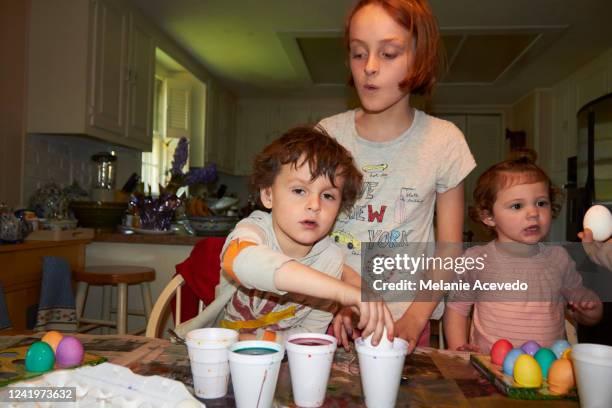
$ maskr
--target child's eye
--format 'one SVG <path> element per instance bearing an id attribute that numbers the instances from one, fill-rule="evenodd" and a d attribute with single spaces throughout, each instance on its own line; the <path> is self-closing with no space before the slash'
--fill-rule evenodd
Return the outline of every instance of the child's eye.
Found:
<path id="1" fill-rule="evenodd" d="M 522 205 L 519 203 L 515 203 L 510 206 L 511 209 L 518 210 L 522 208 Z"/>
<path id="2" fill-rule="evenodd" d="M 353 49 L 350 53 L 351 58 L 354 59 L 364 59 L 367 57 L 367 53 L 363 51 L 359 51 L 355 50 L 354 52 Z"/>
<path id="3" fill-rule="evenodd" d="M 549 204 L 550 203 L 546 200 L 540 200 L 537 202 L 537 206 L 540 207 L 547 207 Z"/>
<path id="4" fill-rule="evenodd" d="M 381 54 L 384 59 L 395 59 L 398 55 L 397 53 L 387 52 L 382 52 L 382 54 Z"/>
<path id="5" fill-rule="evenodd" d="M 292 191 L 295 194 L 299 195 L 303 195 L 305 194 L 305 190 L 301 188 L 293 188 Z"/>
<path id="6" fill-rule="evenodd" d="M 323 194 L 323 197 L 327 200 L 328 200 L 332 201 L 336 199 L 336 197 L 332 194 L 328 193 L 324 193 L 326 194 Z"/>

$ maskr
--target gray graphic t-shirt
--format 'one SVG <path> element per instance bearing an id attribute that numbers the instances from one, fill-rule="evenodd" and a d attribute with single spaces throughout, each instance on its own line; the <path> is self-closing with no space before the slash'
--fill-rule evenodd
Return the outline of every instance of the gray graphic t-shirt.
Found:
<path id="1" fill-rule="evenodd" d="M 357 165 L 364 175 L 364 187 L 362 195 L 348 214 L 340 214 L 333 228 L 332 238 L 347 254 L 347 263 L 361 274 L 361 245 L 371 245 L 385 248 L 396 247 L 408 242 L 435 242 L 433 221 L 436 193 L 442 193 L 458 185 L 476 165 L 462 132 L 452 123 L 416 110 L 412 126 L 398 137 L 388 142 L 371 142 L 360 137 L 356 131 L 355 122 L 356 109 L 321 120 L 320 125 L 352 153 Z M 389 304 L 395 319 L 400 318 L 410 302 Z M 433 317 L 439 317 L 443 309 L 439 308 Z"/>

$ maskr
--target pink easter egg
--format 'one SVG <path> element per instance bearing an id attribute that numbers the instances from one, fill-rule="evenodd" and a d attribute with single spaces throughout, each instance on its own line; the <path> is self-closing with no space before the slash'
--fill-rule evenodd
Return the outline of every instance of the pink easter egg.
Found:
<path id="1" fill-rule="evenodd" d="M 80 365 L 82 363 L 84 355 L 84 349 L 80 341 L 76 338 L 72 336 L 66 336 L 59 343 L 56 350 L 56 361 L 58 366 L 62 368 L 67 368 Z"/>

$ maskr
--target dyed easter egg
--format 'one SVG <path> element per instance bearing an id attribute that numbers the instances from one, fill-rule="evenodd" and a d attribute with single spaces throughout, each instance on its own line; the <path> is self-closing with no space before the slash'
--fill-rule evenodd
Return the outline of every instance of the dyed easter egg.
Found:
<path id="1" fill-rule="evenodd" d="M 549 369 L 551 365 L 557 358 L 554 352 L 547 348 L 542 348 L 537 351 L 534 357 L 536 361 L 537 361 L 541 368 L 543 378 L 547 379 L 548 375 Z"/>
<path id="2" fill-rule="evenodd" d="M 76 338 L 72 336 L 65 336 L 57 347 L 56 354 L 56 359 L 59 367 L 66 368 L 76 366 L 82 364 L 84 353 L 84 349 L 80 341 Z"/>
<path id="3" fill-rule="evenodd" d="M 58 345 L 63 338 L 63 335 L 56 331 L 49 331 L 42 337 L 41 341 L 42 341 L 50 345 L 54 352 L 55 353 Z"/>
<path id="4" fill-rule="evenodd" d="M 493 344 L 490 354 L 492 363 L 498 365 L 502 365 L 505 358 L 508 352 L 513 349 L 513 345 L 509 341 L 505 339 L 500 339 Z"/>
<path id="5" fill-rule="evenodd" d="M 555 354 L 558 358 L 562 358 L 563 352 L 567 349 L 571 347 L 571 346 L 567 340 L 563 339 L 555 341 L 551 347 L 551 349 Z"/>
<path id="6" fill-rule="evenodd" d="M 25 367 L 28 372 L 45 372 L 51 370 L 55 362 L 55 356 L 50 345 L 45 342 L 37 341 L 28 348 L 25 358 Z"/>
<path id="7" fill-rule="evenodd" d="M 572 359 L 571 354 L 572 356 L 572 348 L 567 348 L 567 349 L 563 351 L 561 358 L 567 359 L 570 360 Z"/>
<path id="8" fill-rule="evenodd" d="M 571 388 L 575 386 L 575 381 L 572 363 L 570 360 L 561 358 L 554 361 L 549 370 L 548 379 L 549 390 L 555 394 L 566 394 Z"/>
<path id="9" fill-rule="evenodd" d="M 516 383 L 524 387 L 537 388 L 542 385 L 542 371 L 535 358 L 528 354 L 523 354 L 518 356 L 514 366 L 513 376 Z"/>
<path id="10" fill-rule="evenodd" d="M 377 346 L 373 346 L 371 341 L 374 333 L 370 334 L 364 341 L 364 342 L 368 347 L 377 348 L 380 350 L 386 350 L 384 351 L 392 350 L 393 348 L 393 342 L 389 341 L 387 337 L 387 331 L 384 327 L 382 336 Z"/>
<path id="11" fill-rule="evenodd" d="M 519 356 L 526 353 L 522 349 L 518 348 L 514 348 L 508 352 L 503 362 L 502 367 L 504 373 L 511 376 L 513 375 L 515 362 Z"/>
<path id="12" fill-rule="evenodd" d="M 541 347 L 537 342 L 533 341 L 526 341 L 521 347 L 521 348 L 525 353 L 531 355 L 529 356 L 534 356 L 535 354 Z"/>

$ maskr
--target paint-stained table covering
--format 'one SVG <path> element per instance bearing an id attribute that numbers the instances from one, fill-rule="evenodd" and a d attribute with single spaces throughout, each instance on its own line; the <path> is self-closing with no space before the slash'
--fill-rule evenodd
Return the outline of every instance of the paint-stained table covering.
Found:
<path id="1" fill-rule="evenodd" d="M 418 348 L 406 360 L 396 406 L 401 407 L 534 407 L 542 408 L 553 407 L 579 407 L 578 403 L 571 401 L 526 401 L 509 399 L 501 394 L 469 363 L 469 353 L 444 351 L 430 348 Z M 93 335 L 77 334 L 86 351 L 107 358 L 110 362 L 128 367 L 135 373 L 143 375 L 158 375 L 181 381 L 193 392 L 193 385 L 187 352 L 184 346 L 173 344 L 164 339 L 152 339 L 139 336 Z M 364 407 L 359 374 L 358 360 L 354 350 L 348 353 L 341 349 L 336 352 L 324 407 Z M 285 358 L 282 364 L 276 391 L 275 407 L 293 407 L 288 363 Z M 40 335 L 24 336 L 0 336 L 0 350 L 18 345 L 25 345 L 40 339 Z M 231 384 L 228 395 L 222 399 L 204 401 L 208 408 L 234 406 Z"/>

